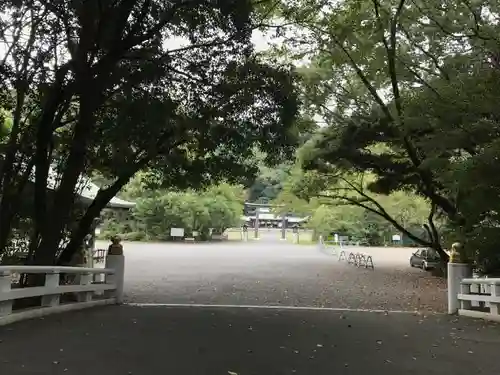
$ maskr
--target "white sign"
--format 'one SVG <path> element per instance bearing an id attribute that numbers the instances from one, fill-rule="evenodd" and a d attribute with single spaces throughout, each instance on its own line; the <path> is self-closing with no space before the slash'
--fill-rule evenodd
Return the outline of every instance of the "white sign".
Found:
<path id="1" fill-rule="evenodd" d="M 193 231 L 192 233 L 193 237 L 195 237 L 199 235 L 199 232 L 197 231 Z"/>
<path id="2" fill-rule="evenodd" d="M 339 237 L 337 233 L 335 233 L 334 236 L 334 240 L 335 242 L 339 242 Z"/>
<path id="3" fill-rule="evenodd" d="M 184 237 L 184 228 L 171 228 L 170 232 L 170 236 L 173 237 Z"/>
<path id="4" fill-rule="evenodd" d="M 397 234 L 396 234 L 392 236 L 392 240 L 395 241 L 401 241 L 401 236 Z"/>
<path id="5" fill-rule="evenodd" d="M 349 241 L 349 236 L 338 236 L 338 241 L 343 242 Z"/>

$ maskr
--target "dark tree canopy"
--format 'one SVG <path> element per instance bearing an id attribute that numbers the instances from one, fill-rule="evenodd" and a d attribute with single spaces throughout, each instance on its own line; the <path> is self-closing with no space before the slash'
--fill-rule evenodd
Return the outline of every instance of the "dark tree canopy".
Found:
<path id="1" fill-rule="evenodd" d="M 165 187 L 201 186 L 219 180 L 239 181 L 256 172 L 256 166 L 248 159 L 255 147 L 265 152 L 269 162 L 278 162 L 292 153 L 297 140 L 294 124 L 298 103 L 294 90 L 295 78 L 289 66 L 265 63 L 253 50 L 251 31 L 260 26 L 263 7 L 248 1 L 225 0 L 216 2 L 205 0 L 163 2 L 154 0 L 101 2 L 95 1 L 50 2 L 27 0 L 4 2 L 0 7 L 3 17 L 0 26 L 0 38 L 7 53 L 0 59 L 1 109 L 10 115 L 12 126 L 1 140 L 2 160 L 0 171 L 0 249 L 10 246 L 13 228 L 19 219 L 19 207 L 26 185 L 33 181 L 35 210 L 30 218 L 34 226 L 29 236 L 34 263 L 46 264 L 69 259 L 79 246 L 92 223 L 113 196 L 140 170 L 148 169 L 153 182 Z M 82 175 L 101 172 L 110 183 L 102 188 L 92 204 L 75 217 L 73 211 Z M 47 185 L 52 169 L 57 173 L 55 192 L 48 194 Z"/>

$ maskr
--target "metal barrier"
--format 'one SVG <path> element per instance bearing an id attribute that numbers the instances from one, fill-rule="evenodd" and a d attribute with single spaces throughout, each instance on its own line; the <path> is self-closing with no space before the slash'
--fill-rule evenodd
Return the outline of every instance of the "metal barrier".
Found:
<path id="1" fill-rule="evenodd" d="M 348 265 L 349 264 L 356 265 L 357 263 L 356 254 L 352 253 L 349 253 L 347 260 Z"/>
<path id="2" fill-rule="evenodd" d="M 359 268 L 362 267 L 366 269 L 374 269 L 374 265 L 372 256 L 368 254 L 362 253 L 356 252 L 358 253 L 351 252 L 347 253 L 346 251 L 341 251 L 338 261 L 347 261 L 348 264 L 353 265 Z"/>
<path id="3" fill-rule="evenodd" d="M 104 262 L 107 254 L 107 249 L 97 249 L 92 251 L 92 257 L 94 262 L 97 263 Z"/>
<path id="4" fill-rule="evenodd" d="M 333 241 L 325 241 L 321 235 L 319 238 L 318 245 L 320 250 L 331 255 L 338 255 L 338 261 L 345 261 L 349 264 L 354 265 L 359 268 L 362 267 L 366 269 L 374 269 L 374 265 L 372 256 L 368 254 L 356 252 L 351 252 L 342 249 L 342 245 L 339 247 L 335 246 L 331 246 L 331 244 L 337 244 Z"/>

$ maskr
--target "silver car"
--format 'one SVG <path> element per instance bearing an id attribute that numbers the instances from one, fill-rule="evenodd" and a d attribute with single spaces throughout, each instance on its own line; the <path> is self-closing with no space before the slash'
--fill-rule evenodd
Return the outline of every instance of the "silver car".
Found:
<path id="1" fill-rule="evenodd" d="M 410 267 L 418 267 L 424 270 L 429 270 L 438 267 L 441 261 L 440 257 L 436 250 L 429 248 L 422 249 L 418 249 L 410 258 Z"/>

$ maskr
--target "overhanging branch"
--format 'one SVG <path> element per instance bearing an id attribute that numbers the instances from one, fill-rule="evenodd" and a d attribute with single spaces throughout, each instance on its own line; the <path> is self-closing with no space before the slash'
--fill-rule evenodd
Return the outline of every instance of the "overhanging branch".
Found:
<path id="1" fill-rule="evenodd" d="M 325 198 L 342 201 L 354 206 L 360 207 L 381 217 L 393 225 L 394 228 L 405 234 L 414 241 L 424 246 L 433 247 L 433 243 L 425 240 L 413 234 L 396 221 L 385 209 L 385 208 L 374 199 L 359 189 L 355 187 L 353 189 L 363 198 L 362 200 L 344 195 L 338 195 L 318 194 L 317 196 L 321 198 Z M 375 208 L 369 205 L 370 204 L 375 205 Z"/>

